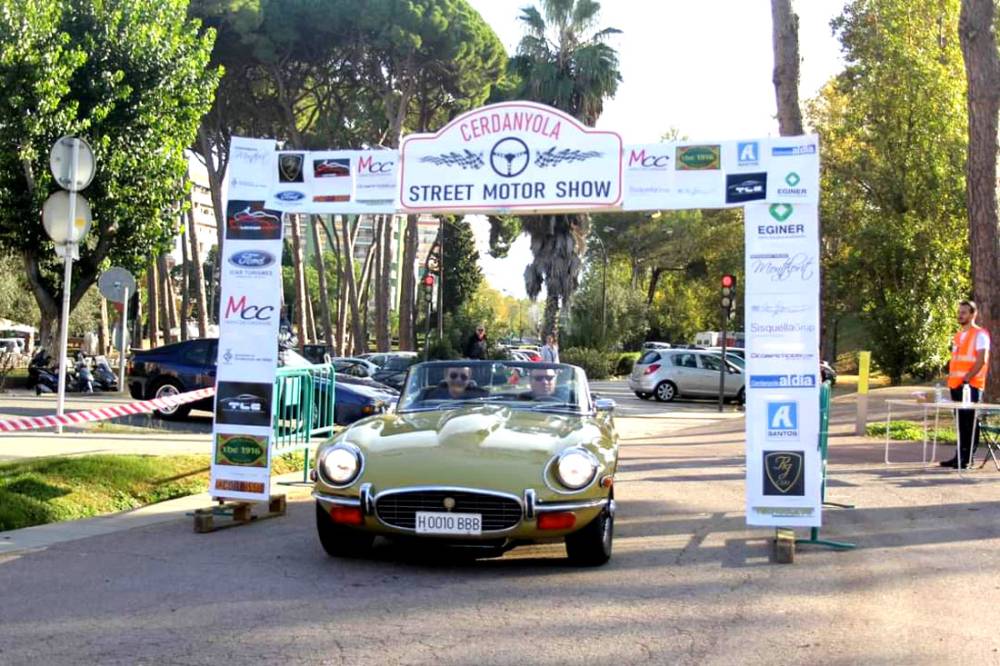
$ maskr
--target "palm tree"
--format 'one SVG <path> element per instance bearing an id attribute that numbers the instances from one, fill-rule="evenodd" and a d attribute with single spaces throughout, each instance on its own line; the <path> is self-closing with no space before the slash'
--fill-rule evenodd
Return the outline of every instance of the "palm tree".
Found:
<path id="1" fill-rule="evenodd" d="M 616 51 L 605 42 L 609 36 L 621 32 L 613 28 L 595 29 L 601 4 L 593 0 L 540 0 L 541 12 L 535 5 L 524 8 L 520 17 L 527 30 L 510 67 L 520 80 L 520 97 L 549 105 L 568 113 L 587 125 L 593 126 L 602 113 L 604 100 L 613 96 L 621 79 Z M 523 229 L 530 235 L 533 260 L 524 273 L 526 289 L 532 299 L 537 297 L 544 284 L 547 292 L 543 335 L 557 334 L 559 314 L 577 288 L 590 224 L 587 215 L 550 215 L 522 218 Z"/>

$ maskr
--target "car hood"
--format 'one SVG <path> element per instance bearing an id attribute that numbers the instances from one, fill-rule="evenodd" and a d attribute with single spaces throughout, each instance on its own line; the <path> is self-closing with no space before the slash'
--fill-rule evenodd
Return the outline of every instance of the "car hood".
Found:
<path id="1" fill-rule="evenodd" d="M 599 459 L 602 469 L 614 468 L 616 453 L 610 424 L 594 417 L 522 410 L 496 405 L 479 405 L 446 410 L 384 415 L 367 419 L 354 425 L 336 439 L 357 445 L 365 454 L 365 469 L 358 483 L 371 482 L 377 491 L 394 487 L 418 485 L 445 485 L 494 489 L 519 494 L 526 488 L 535 488 L 541 497 L 553 494 L 544 487 L 543 472 L 548 462 L 563 449 L 573 446 L 585 447 Z"/>

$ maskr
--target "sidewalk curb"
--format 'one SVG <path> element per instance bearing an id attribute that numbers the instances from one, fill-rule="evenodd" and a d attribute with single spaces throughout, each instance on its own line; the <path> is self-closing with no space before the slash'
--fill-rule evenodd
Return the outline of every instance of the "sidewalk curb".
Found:
<path id="1" fill-rule="evenodd" d="M 199 508 L 205 508 L 213 504 L 208 491 L 158 503 L 123 512 L 84 519 L 65 521 L 0 532 L 0 563 L 8 556 L 44 549 L 53 545 L 176 520 L 189 519 L 187 514 Z M 312 486 L 290 485 L 279 485 L 297 481 L 301 483 L 302 475 L 301 471 L 271 477 L 271 494 L 284 493 L 291 499 L 300 499 L 309 495 Z"/>

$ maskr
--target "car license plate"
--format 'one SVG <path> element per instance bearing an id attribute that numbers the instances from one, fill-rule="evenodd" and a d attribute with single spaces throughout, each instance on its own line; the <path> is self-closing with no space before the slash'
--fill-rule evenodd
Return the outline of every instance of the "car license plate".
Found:
<path id="1" fill-rule="evenodd" d="M 463 513 L 429 512 L 416 512 L 416 533 L 421 534 L 450 535 L 480 535 L 482 530 L 482 521 L 481 514 Z"/>

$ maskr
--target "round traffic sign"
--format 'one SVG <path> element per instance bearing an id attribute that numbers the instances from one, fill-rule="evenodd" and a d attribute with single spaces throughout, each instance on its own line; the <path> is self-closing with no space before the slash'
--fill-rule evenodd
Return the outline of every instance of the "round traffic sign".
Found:
<path id="1" fill-rule="evenodd" d="M 91 182 L 95 174 L 96 168 L 94 153 L 86 141 L 77 137 L 64 136 L 55 142 L 50 152 L 50 169 L 56 181 L 62 188 L 72 191 L 79 191 L 86 188 Z M 76 169 L 74 178 L 74 149 L 78 152 L 76 160 Z"/>
<path id="2" fill-rule="evenodd" d="M 92 220 L 91 212 L 88 201 L 81 195 L 76 195 L 75 219 L 70 225 L 70 193 L 64 190 L 60 190 L 50 195 L 43 206 L 43 225 L 47 234 L 58 245 L 69 243 L 79 243 L 89 230 Z"/>
<path id="3" fill-rule="evenodd" d="M 136 287 L 136 281 L 129 271 L 121 267 L 112 267 L 101 274 L 98 280 L 98 287 L 100 292 L 106 299 L 115 303 L 123 303 L 125 299 L 125 291 L 127 288 L 129 296 L 135 293 Z"/>

